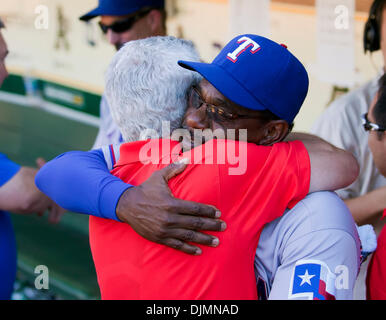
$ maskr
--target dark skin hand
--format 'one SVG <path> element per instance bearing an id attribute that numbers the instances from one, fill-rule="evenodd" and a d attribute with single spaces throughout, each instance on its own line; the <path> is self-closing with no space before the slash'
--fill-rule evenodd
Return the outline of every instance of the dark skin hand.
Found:
<path id="1" fill-rule="evenodd" d="M 199 230 L 216 231 L 224 231 L 226 227 L 226 223 L 218 219 L 221 214 L 215 207 L 194 202 L 178 199 L 173 196 L 168 186 L 168 181 L 175 176 L 181 173 L 186 168 L 186 164 L 182 163 L 173 163 L 168 166 L 160 170 L 153 173 L 145 182 L 138 186 L 127 189 L 122 195 L 117 205 L 116 213 L 118 218 L 123 222 L 127 223 L 140 235 L 150 241 L 165 245 L 189 254 L 198 255 L 202 253 L 201 249 L 190 243 L 195 243 L 214 247 L 218 246 L 219 242 L 218 238 L 210 235 L 199 232 Z"/>

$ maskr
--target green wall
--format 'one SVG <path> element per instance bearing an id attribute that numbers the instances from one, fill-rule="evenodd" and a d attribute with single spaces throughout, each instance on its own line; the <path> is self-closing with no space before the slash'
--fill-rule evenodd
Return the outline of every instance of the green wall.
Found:
<path id="1" fill-rule="evenodd" d="M 72 299 L 99 298 L 99 292 L 88 240 L 88 216 L 72 213 L 65 213 L 59 225 L 50 225 L 45 217 L 40 218 L 35 215 L 13 215 L 13 220 L 18 246 L 19 272 L 26 274 L 33 280 L 36 276 L 32 272 L 37 265 L 47 265 L 50 275 L 50 289 L 56 291 L 63 297 Z M 97 132 L 97 126 L 72 119 L 65 118 L 57 114 L 46 111 L 38 107 L 31 107 L 18 102 L 5 102 L 0 99 L 0 152 L 7 154 L 11 159 L 23 165 L 35 166 L 35 158 L 40 157 L 49 160 L 62 153 L 71 150 L 89 150 L 94 142 Z M 70 88 L 50 83 L 51 87 L 70 90 L 74 96 L 79 97 L 74 101 L 81 104 L 75 106 L 56 99 L 45 97 L 42 90 L 40 93 L 45 101 L 54 102 L 63 107 L 94 115 L 99 114 L 99 105 L 100 97 Z M 14 94 L 22 100 L 25 96 L 24 81 L 22 77 L 15 75 L 11 75 L 4 84 L 2 91 Z M 48 83 L 38 79 L 39 91 Z"/>

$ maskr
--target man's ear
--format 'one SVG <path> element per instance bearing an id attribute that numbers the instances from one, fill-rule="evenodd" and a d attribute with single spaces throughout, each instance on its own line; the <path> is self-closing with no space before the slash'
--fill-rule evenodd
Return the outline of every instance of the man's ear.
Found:
<path id="1" fill-rule="evenodd" d="M 158 34 L 162 28 L 162 15 L 160 11 L 155 9 L 151 11 L 150 12 L 146 17 L 151 30 L 151 33 L 154 35 Z"/>
<path id="2" fill-rule="evenodd" d="M 259 144 L 261 145 L 270 146 L 274 144 L 275 143 L 283 141 L 287 135 L 289 130 L 289 126 L 286 120 L 272 120 L 265 125 L 264 132 L 264 137 L 260 140 Z"/>

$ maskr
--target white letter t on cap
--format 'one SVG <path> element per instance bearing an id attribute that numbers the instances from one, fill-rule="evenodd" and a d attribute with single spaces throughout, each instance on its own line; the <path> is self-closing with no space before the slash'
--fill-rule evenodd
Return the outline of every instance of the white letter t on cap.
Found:
<path id="1" fill-rule="evenodd" d="M 235 63 L 237 60 L 238 56 L 244 52 L 245 52 L 248 47 L 252 46 L 251 53 L 255 53 L 260 49 L 260 45 L 251 39 L 247 37 L 243 36 L 236 42 L 241 43 L 238 48 L 231 53 L 228 53 L 227 56 L 228 59 Z"/>

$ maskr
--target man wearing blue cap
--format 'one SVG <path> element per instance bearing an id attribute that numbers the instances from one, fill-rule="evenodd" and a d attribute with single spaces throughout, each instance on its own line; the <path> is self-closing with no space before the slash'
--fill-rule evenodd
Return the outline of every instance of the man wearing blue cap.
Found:
<path id="1" fill-rule="evenodd" d="M 288 134 L 293 121 L 303 102 L 308 90 L 308 77 L 303 66 L 287 49 L 265 38 L 253 35 L 246 35 L 235 38 L 227 45 L 211 64 L 183 61 L 179 65 L 196 70 L 206 78 L 196 87 L 192 87 L 189 96 L 189 107 L 184 119 L 185 126 L 191 129 L 236 129 L 236 139 L 241 129 L 248 129 L 248 141 L 267 146 L 283 140 Z M 287 290 L 281 298 L 296 298 L 331 299 L 335 297 L 333 273 L 336 269 L 330 270 L 339 259 L 348 265 L 349 273 L 349 286 L 346 296 L 350 297 L 358 266 L 359 247 L 356 230 L 348 210 L 335 201 L 336 209 L 329 208 L 340 220 L 334 224 L 319 227 L 312 223 L 315 216 L 306 209 L 302 211 L 308 228 L 300 231 L 297 224 L 292 232 L 297 237 L 304 230 L 308 235 L 317 234 L 330 235 L 334 233 L 339 236 L 328 238 L 314 248 L 313 252 L 305 251 L 305 256 L 293 256 L 302 252 L 291 250 L 292 254 L 288 261 L 287 281 L 282 283 Z M 49 193 L 60 202 L 64 199 L 63 195 L 76 197 L 81 195 L 68 194 L 74 184 L 71 177 L 86 190 L 95 189 L 92 194 L 98 195 L 104 184 L 93 181 L 98 187 L 88 184 L 86 175 L 102 177 L 102 171 L 106 172 L 105 163 L 93 161 L 92 168 L 85 164 L 85 154 L 62 155 L 40 171 L 37 183 L 44 191 Z M 337 160 L 330 163 L 329 170 L 316 170 L 310 175 L 318 179 L 319 187 L 324 185 L 326 189 L 334 189 L 334 183 L 340 179 L 347 179 L 351 174 L 346 165 Z M 326 159 L 323 155 L 327 150 L 329 160 L 341 152 L 332 146 L 324 148 L 325 144 L 316 138 L 305 135 L 304 143 L 314 148 L 310 155 L 311 164 L 322 168 Z M 332 250 L 342 251 L 341 255 L 326 255 L 324 260 L 300 260 L 309 257 L 320 257 L 322 252 Z M 47 183 L 50 173 L 65 172 L 54 181 Z M 78 170 L 73 166 L 68 170 L 71 156 L 77 159 Z M 264 277 L 265 283 L 269 288 L 272 284 L 272 278 Z M 291 282 L 291 271 L 295 280 L 304 278 L 304 282 Z M 61 190 L 60 194 L 54 195 L 53 190 L 60 186 Z M 276 190 L 265 190 L 271 196 Z M 316 269 L 320 270 L 319 275 L 311 274 Z M 95 201 L 89 198 L 94 204 L 99 202 L 97 195 Z M 339 298 L 345 297 L 344 293 L 338 293 Z M 293 140 L 297 136 L 291 136 L 286 140 Z M 340 170 L 344 170 L 343 176 L 339 176 Z M 322 211 L 326 208 L 321 200 Z M 281 95 L 290 94 L 285 99 Z M 108 177 L 106 173 L 100 181 Z M 76 199 L 78 204 L 84 200 Z M 114 208 L 120 207 L 119 202 Z M 292 260 L 299 257 L 300 261 Z M 213 278 L 217 276 L 211 272 Z M 336 174 L 330 175 L 335 170 Z"/>
<path id="2" fill-rule="evenodd" d="M 198 72 L 205 78 L 191 93 L 189 105 L 184 118 L 183 127 L 198 130 L 223 128 L 248 129 L 248 141 L 267 146 L 284 139 L 296 116 L 307 92 L 308 79 L 300 63 L 289 52 L 283 44 L 281 50 L 269 40 L 251 35 L 234 38 L 210 64 L 183 61 L 179 62 L 181 66 Z M 357 232 L 351 215 L 341 200 L 333 193 L 315 193 L 308 196 L 293 209 L 288 211 L 281 217 L 266 225 L 261 234 L 255 258 L 255 271 L 257 279 L 258 295 L 260 299 L 352 299 L 355 282 L 359 266 L 359 244 Z M 312 139 L 312 136 L 294 133 L 287 135 L 286 141 Z M 322 159 L 311 155 L 311 162 Z M 324 172 L 319 172 L 321 178 Z"/>

